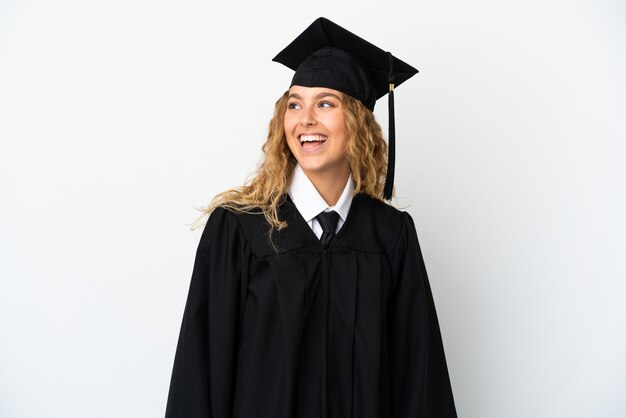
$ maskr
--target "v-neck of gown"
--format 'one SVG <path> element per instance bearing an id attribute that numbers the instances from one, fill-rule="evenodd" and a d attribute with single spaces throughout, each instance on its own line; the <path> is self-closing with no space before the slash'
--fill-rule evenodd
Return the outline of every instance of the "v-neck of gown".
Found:
<path id="1" fill-rule="evenodd" d="M 288 223 L 288 228 L 297 227 L 297 229 L 301 229 L 306 230 L 306 233 L 303 232 L 304 237 L 302 237 L 305 241 L 310 241 L 310 245 L 322 246 L 320 239 L 315 234 L 307 222 L 299 211 L 289 195 L 286 195 L 286 200 L 282 207 L 283 211 Z M 342 238 L 350 228 L 352 215 L 360 199 L 360 194 L 356 194 L 353 198 L 345 220 L 341 228 L 336 233 L 328 248 L 336 247 L 341 245 Z M 287 251 L 293 249 L 290 244 L 289 248 L 283 248 Z M 291 243 L 296 245 L 297 248 L 301 248 L 301 244 Z"/>

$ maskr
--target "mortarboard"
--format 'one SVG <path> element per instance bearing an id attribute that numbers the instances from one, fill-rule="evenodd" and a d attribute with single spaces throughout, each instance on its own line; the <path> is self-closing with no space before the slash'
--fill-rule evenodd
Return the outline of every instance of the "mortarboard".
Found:
<path id="1" fill-rule="evenodd" d="M 418 72 L 418 70 L 383 50 L 325 18 L 319 17 L 272 60 L 281 63 L 295 71 L 291 84 L 307 87 L 323 87 L 335 89 L 351 96 L 362 102 L 372 112 L 376 101 L 389 92 L 389 146 L 388 165 L 383 197 L 389 200 L 392 194 L 395 162 L 395 129 L 393 89 Z"/>

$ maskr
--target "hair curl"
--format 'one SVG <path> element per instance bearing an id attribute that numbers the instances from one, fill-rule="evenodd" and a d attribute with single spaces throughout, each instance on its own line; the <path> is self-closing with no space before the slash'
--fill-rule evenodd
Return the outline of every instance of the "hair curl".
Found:
<path id="1" fill-rule="evenodd" d="M 290 179 L 297 162 L 288 146 L 284 128 L 284 116 L 288 105 L 288 90 L 276 102 L 273 116 L 270 122 L 266 141 L 262 147 L 263 156 L 254 174 L 246 180 L 243 186 L 227 190 L 215 196 L 208 206 L 199 208 L 202 213 L 192 225 L 192 230 L 201 225 L 200 220 L 209 216 L 215 208 L 222 207 L 235 212 L 262 213 L 274 231 L 287 227 L 287 222 L 278 217 L 278 208 L 286 198 Z M 387 164 L 387 144 L 384 139 L 381 128 L 374 116 L 360 101 L 346 94 L 341 94 L 348 137 L 347 155 L 355 188 L 353 194 L 363 193 L 382 201 Z"/>

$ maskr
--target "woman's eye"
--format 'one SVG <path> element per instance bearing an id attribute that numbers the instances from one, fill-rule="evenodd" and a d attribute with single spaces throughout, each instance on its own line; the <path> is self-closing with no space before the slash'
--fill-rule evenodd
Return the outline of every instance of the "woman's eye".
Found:
<path id="1" fill-rule="evenodd" d="M 296 103 L 289 103 L 288 105 L 288 109 L 298 109 L 299 107 L 300 106 Z"/>
<path id="2" fill-rule="evenodd" d="M 320 101 L 319 107 L 326 108 L 333 107 L 333 104 L 329 102 L 325 101 L 321 102 Z"/>

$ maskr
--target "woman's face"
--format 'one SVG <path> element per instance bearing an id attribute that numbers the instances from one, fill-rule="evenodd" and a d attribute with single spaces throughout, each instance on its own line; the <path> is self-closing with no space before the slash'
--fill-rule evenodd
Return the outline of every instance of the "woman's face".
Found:
<path id="1" fill-rule="evenodd" d="M 348 138 L 345 125 L 344 111 L 340 92 L 329 88 L 292 86 L 289 91 L 289 97 L 286 111 L 284 117 L 284 128 L 289 148 L 306 173 L 314 175 L 331 175 L 344 176 L 349 170 L 349 163 L 346 157 Z"/>

